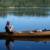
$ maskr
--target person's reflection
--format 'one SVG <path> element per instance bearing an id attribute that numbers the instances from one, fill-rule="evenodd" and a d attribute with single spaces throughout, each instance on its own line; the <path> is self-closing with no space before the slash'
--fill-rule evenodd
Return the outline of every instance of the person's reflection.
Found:
<path id="1" fill-rule="evenodd" d="M 5 43 L 7 50 L 11 50 L 10 41 L 11 40 L 6 40 L 6 43 Z"/>
<path id="2" fill-rule="evenodd" d="M 9 35 L 9 34 L 13 34 L 13 28 L 9 21 L 7 21 L 5 28 L 5 29 L 8 34 Z M 11 40 L 10 37 L 8 39 L 7 38 L 5 43 L 7 50 L 10 50 L 10 42 L 15 40 Z"/>

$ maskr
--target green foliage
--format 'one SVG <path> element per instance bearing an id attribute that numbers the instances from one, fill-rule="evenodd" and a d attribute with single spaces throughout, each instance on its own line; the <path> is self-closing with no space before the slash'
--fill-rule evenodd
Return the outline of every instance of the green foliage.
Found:
<path id="1" fill-rule="evenodd" d="M 10 6 L 22 7 L 32 7 L 37 6 L 37 7 L 41 6 L 39 7 L 48 6 L 50 5 L 50 0 L 0 0 L 0 6 L 8 6 L 12 7 Z"/>
<path id="2" fill-rule="evenodd" d="M 45 11 L 47 10 L 42 8 L 42 7 L 46 7 L 44 8 L 49 7 L 50 7 L 50 0 L 0 0 L 0 12 L 1 10 L 4 11 L 12 11 L 12 10 L 17 12 L 14 13 L 17 15 L 47 15 L 47 12 L 49 11 Z M 15 7 L 15 8 L 11 10 L 11 8 L 8 7 Z M 21 7 L 26 7 L 24 8 L 19 8 Z M 38 8 L 35 8 L 33 7 L 37 7 Z M 38 7 L 39 7 L 40 7 L 39 9 Z M 18 8 L 17 9 L 17 7 L 18 7 Z"/>

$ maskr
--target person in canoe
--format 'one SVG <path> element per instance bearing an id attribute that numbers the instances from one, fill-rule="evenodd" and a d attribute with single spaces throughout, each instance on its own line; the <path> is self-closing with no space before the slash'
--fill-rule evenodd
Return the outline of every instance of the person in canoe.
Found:
<path id="1" fill-rule="evenodd" d="M 5 28 L 5 29 L 8 35 L 9 34 L 13 34 L 14 30 L 13 31 L 13 27 L 9 21 L 7 21 Z M 5 42 L 6 47 L 10 50 L 10 49 L 9 45 L 11 40 L 13 42 L 15 40 L 10 39 L 10 36 L 7 40 L 6 38 L 6 44 Z"/>

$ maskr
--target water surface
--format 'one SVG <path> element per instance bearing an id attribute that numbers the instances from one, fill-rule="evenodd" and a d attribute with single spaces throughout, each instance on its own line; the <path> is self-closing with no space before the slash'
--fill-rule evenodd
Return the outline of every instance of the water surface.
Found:
<path id="1" fill-rule="evenodd" d="M 21 16 L 9 15 L 5 15 L 7 16 L 0 17 L 0 32 L 4 32 L 5 30 L 5 26 L 8 19 L 14 27 L 15 31 L 18 32 L 26 31 L 39 30 L 46 29 L 50 29 L 50 17 L 49 16 L 45 17 L 39 16 L 41 17 L 33 16 Z M 30 41 L 17 41 L 15 40 L 13 44 L 12 42 L 10 43 L 12 50 L 50 50 L 50 41 L 46 42 L 48 41 L 44 42 L 42 42 L 38 41 L 40 42 Z M 6 50 L 5 44 L 5 40 L 0 40 L 0 50 Z"/>
<path id="2" fill-rule="evenodd" d="M 10 42 L 12 43 L 10 43 L 12 50 L 50 50 L 50 41 L 46 42 L 39 42 L 27 41 L 14 41 L 14 43 Z M 5 40 L 0 40 L 0 50 L 6 50 L 5 44 Z M 4 41 L 4 42 L 3 43 L 3 41 Z"/>
<path id="3" fill-rule="evenodd" d="M 49 16 L 45 17 L 41 16 L 40 17 L 34 16 L 20 16 L 10 15 L 6 15 L 8 16 L 0 17 L 0 32 L 4 32 L 5 30 L 5 28 L 4 28 L 6 24 L 7 20 L 11 22 L 11 23 L 14 27 L 14 30 L 17 32 L 28 31 L 37 30 L 50 29 L 50 17 Z M 1 30 L 1 28 L 2 28 L 2 29 Z"/>

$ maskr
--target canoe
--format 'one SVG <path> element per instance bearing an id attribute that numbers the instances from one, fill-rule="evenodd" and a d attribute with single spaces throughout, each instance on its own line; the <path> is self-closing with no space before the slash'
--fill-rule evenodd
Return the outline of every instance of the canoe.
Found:
<path id="1" fill-rule="evenodd" d="M 0 39 L 4 39 L 4 40 L 8 39 L 12 40 L 16 40 L 29 41 L 46 41 L 50 40 L 50 31 L 40 31 L 36 32 L 14 32 L 13 34 L 9 34 L 5 32 L 0 32 Z"/>

